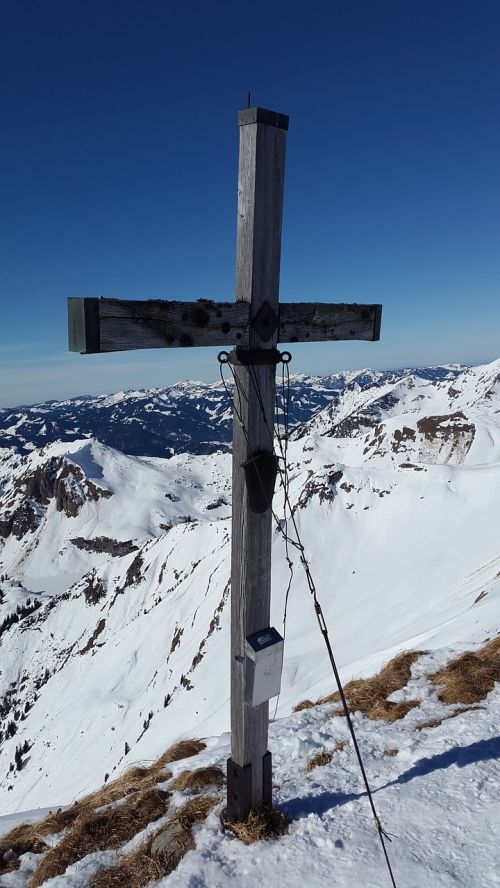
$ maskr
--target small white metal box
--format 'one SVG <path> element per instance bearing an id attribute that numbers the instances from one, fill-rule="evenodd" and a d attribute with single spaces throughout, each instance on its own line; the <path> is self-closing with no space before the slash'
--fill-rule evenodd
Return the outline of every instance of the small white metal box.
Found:
<path id="1" fill-rule="evenodd" d="M 257 706 L 280 693 L 284 640 L 275 628 L 270 627 L 247 636 L 245 648 L 245 702 L 253 706 Z"/>

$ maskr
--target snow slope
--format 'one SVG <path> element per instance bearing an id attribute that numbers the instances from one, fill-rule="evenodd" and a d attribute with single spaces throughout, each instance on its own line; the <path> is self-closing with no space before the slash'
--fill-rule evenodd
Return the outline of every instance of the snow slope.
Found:
<path id="1" fill-rule="evenodd" d="M 398 888 L 493 888 L 500 883 L 500 847 L 497 840 L 499 816 L 500 742 L 497 731 L 500 712 L 500 689 L 498 685 L 477 708 L 456 714 L 460 707 L 439 703 L 436 689 L 426 676 L 464 648 L 460 646 L 423 654 L 413 666 L 410 683 L 392 698 L 421 701 L 404 719 L 390 724 L 354 714 L 354 724 L 379 816 L 392 841 L 387 847 Z M 171 875 L 155 883 L 161 888 L 253 888 L 257 884 L 318 888 L 333 884 L 339 888 L 384 888 L 391 885 L 344 718 L 332 716 L 332 705 L 325 704 L 279 720 L 270 726 L 270 744 L 273 754 L 275 800 L 291 821 L 288 835 L 275 841 L 246 846 L 221 828 L 219 817 L 224 805 L 223 792 L 218 807 L 195 831 L 196 848 L 188 853 Z M 95 852 L 67 869 L 66 873 L 50 881 L 51 888 L 86 888 L 96 870 L 115 864 L 121 855 L 137 845 L 144 832 L 117 851 Z M 229 735 L 207 739 L 207 748 L 189 763 L 189 768 L 210 765 L 224 766 L 229 753 Z M 2 877 L 2 888 L 24 888 L 41 857 L 26 853 L 20 870 Z M 308 773 L 305 765 L 315 753 L 334 750 L 331 762 Z M 0 818 L 0 833 L 11 827 L 17 818 Z M 182 805 L 186 794 L 175 792 L 172 805 Z M 418 730 L 419 725 L 445 718 L 439 725 Z M 187 766 L 183 760 L 172 767 L 175 775 Z"/>
<path id="2" fill-rule="evenodd" d="M 0 624 L 20 607 L 19 620 L 2 631 L 0 780 L 5 813 L 67 802 L 101 784 L 106 773 L 117 775 L 131 760 L 152 760 L 176 737 L 218 735 L 228 729 L 230 458 L 226 453 L 203 455 L 180 454 L 169 460 L 126 456 L 94 440 L 52 444 L 24 456 L 4 449 L 0 472 L 2 548 L 0 554 L 1 589 Z M 401 649 L 416 648 L 434 651 L 459 643 L 471 645 L 499 631 L 500 551 L 497 528 L 500 487 L 500 363 L 443 377 L 412 374 L 389 381 L 352 379 L 340 392 L 335 410 L 327 407 L 294 432 L 289 447 L 290 495 L 344 679 L 371 673 Z M 288 613 L 282 693 L 277 714 L 283 719 L 303 697 L 315 698 L 332 689 L 332 679 L 299 561 L 296 557 Z M 273 539 L 273 622 L 280 630 L 289 575 L 279 532 Z M 27 741 L 30 747 L 20 770 L 9 770 L 17 746 Z M 284 515 L 280 490 L 274 502 L 279 516 Z"/>
<path id="3" fill-rule="evenodd" d="M 396 723 L 372 722 L 357 713 L 354 719 L 378 812 L 393 841 L 387 846 L 398 887 L 447 888 L 458 885 L 470 888 L 492 888 L 500 883 L 500 852 L 497 841 L 500 812 L 497 789 L 500 776 L 500 739 L 498 735 L 500 688 L 491 693 L 484 710 L 466 713 L 446 721 L 437 727 L 416 732 L 415 726 L 457 708 L 441 705 L 424 675 L 450 656 L 451 650 L 429 653 L 416 663 L 406 696 L 423 700 L 421 706 Z M 184 859 L 176 871 L 157 885 L 173 888 L 190 885 L 206 888 L 253 888 L 254 884 L 286 885 L 292 888 L 321 888 L 333 884 L 339 888 L 385 888 L 390 882 L 344 719 L 331 716 L 331 705 L 304 711 L 270 726 L 270 746 L 273 756 L 276 801 L 291 820 L 290 834 L 276 842 L 247 847 L 221 832 L 216 810 L 198 832 L 195 851 Z M 305 764 L 312 755 L 330 749 L 345 739 L 345 749 L 335 752 L 331 764 L 305 773 Z M 230 749 L 228 736 L 216 741 L 206 758 L 222 767 Z"/>

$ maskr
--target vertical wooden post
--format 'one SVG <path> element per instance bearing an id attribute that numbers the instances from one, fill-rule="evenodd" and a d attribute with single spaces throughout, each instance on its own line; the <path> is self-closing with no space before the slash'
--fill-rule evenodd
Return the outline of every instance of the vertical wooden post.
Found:
<path id="1" fill-rule="evenodd" d="M 235 403 L 242 420 L 235 413 L 233 423 L 233 479 L 231 589 L 231 757 L 228 762 L 228 816 L 236 820 L 244 819 L 251 808 L 271 804 L 271 758 L 267 750 L 269 706 L 267 702 L 254 707 L 245 702 L 245 639 L 250 634 L 268 627 L 270 618 L 272 514 L 270 508 L 259 515 L 250 509 L 243 465 L 259 452 L 273 452 L 275 393 L 275 363 L 257 364 L 236 366 L 234 370 L 238 385 L 235 394 Z M 276 348 L 279 312 L 278 306 L 286 130 L 289 118 L 257 107 L 239 112 L 240 148 L 238 192 L 236 300 L 250 303 L 250 327 L 248 345 L 250 350 L 263 351 Z"/>

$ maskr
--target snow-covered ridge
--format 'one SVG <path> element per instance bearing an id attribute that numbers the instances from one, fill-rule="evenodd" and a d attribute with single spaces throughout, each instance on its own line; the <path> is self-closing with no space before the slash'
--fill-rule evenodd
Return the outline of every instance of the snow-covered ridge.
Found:
<path id="1" fill-rule="evenodd" d="M 165 457 L 179 452 L 210 453 L 229 445 L 231 434 L 231 412 L 226 391 L 221 382 L 210 384 L 190 380 L 168 387 L 95 396 L 85 396 L 63 401 L 49 401 L 38 405 L 0 410 L 0 447 L 11 447 L 22 453 L 59 441 L 72 441 L 88 437 L 98 438 L 101 442 L 128 454 Z M 383 381 L 400 379 L 409 371 L 389 371 L 385 373 L 368 370 L 337 373 L 324 377 L 297 375 L 292 377 L 292 394 L 290 408 L 291 425 L 307 421 L 317 410 L 336 400 L 347 385 L 355 384 L 365 389 Z M 464 368 L 445 366 L 415 371 L 425 379 L 453 379 Z"/>
<path id="2" fill-rule="evenodd" d="M 7 811 L 65 802 L 103 782 L 104 773 L 117 774 L 131 760 L 153 760 L 170 740 L 184 734 L 209 735 L 227 730 L 230 566 L 230 454 L 222 452 L 203 455 L 178 454 L 169 459 L 127 456 L 94 439 L 54 443 L 22 456 L 15 448 L 0 450 L 0 599 L 1 650 L 0 731 L 0 782 Z M 392 378 L 367 372 L 353 377 L 334 395 L 336 407 L 326 406 L 297 429 L 289 446 L 291 500 L 312 567 L 344 680 L 372 672 L 403 647 L 434 650 L 450 644 L 479 642 L 499 629 L 500 551 L 497 529 L 500 483 L 499 361 L 482 368 L 414 372 Z M 319 655 L 321 643 L 307 587 L 296 560 L 289 604 L 283 685 L 277 716 L 287 716 L 300 698 L 320 696 L 333 688 L 328 662 Z M 288 575 L 280 534 L 273 539 L 273 624 L 281 628 Z M 19 534 L 9 522 L 16 509 L 33 510 L 34 521 Z M 21 770 L 9 770 L 17 747 L 27 741 L 31 749 Z M 274 506 L 281 518 L 284 506 L 278 490 Z M 18 621 L 8 621 L 19 607 Z"/>

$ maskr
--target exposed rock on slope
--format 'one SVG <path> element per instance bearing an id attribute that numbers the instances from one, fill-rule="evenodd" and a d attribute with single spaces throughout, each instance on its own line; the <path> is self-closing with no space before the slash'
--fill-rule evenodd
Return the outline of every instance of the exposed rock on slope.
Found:
<path id="1" fill-rule="evenodd" d="M 153 759 L 168 741 L 184 733 L 214 734 L 228 727 L 229 578 L 230 574 L 230 457 L 226 452 L 204 456 L 178 455 L 166 460 L 126 456 L 95 441 L 76 441 L 70 444 L 53 444 L 24 458 L 6 449 L 0 461 L 0 503 L 4 520 L 25 503 L 36 509 L 36 524 L 19 539 L 12 529 L 0 539 L 0 621 L 9 622 L 0 639 L 0 787 L 10 809 L 31 808 L 51 798 L 63 803 L 99 784 L 106 773 L 117 775 L 131 759 Z M 345 680 L 373 671 L 400 649 L 430 650 L 459 640 L 480 641 L 498 626 L 500 591 L 500 549 L 497 529 L 500 483 L 500 362 L 435 379 L 421 375 L 350 382 L 339 394 L 335 412 L 326 407 L 294 434 L 289 446 L 290 496 Z M 316 699 L 332 691 L 328 662 L 319 655 L 321 641 L 299 559 L 293 549 L 294 573 L 289 601 L 283 687 L 277 716 L 284 715 L 302 698 Z M 281 628 L 289 572 L 279 531 L 273 535 L 273 624 Z M 360 413 L 374 421 L 359 434 L 331 434 L 332 428 Z M 17 746 L 28 740 L 31 747 L 20 769 L 10 770 Z M 274 504 L 279 518 L 284 519 L 282 495 L 278 488 Z"/>
<path id="2" fill-rule="evenodd" d="M 18 541 L 27 534 L 36 530 L 48 506 L 53 502 L 57 512 L 63 512 L 68 517 L 76 517 L 83 505 L 88 502 L 96 502 L 101 498 L 108 498 L 112 495 L 110 491 L 86 478 L 80 466 L 73 464 L 64 456 L 50 456 L 46 461 L 33 465 L 33 459 L 26 457 L 21 458 L 21 469 L 13 483 L 7 482 L 2 504 L 2 513 L 0 519 L 0 536 L 7 538 L 11 533 Z"/>

